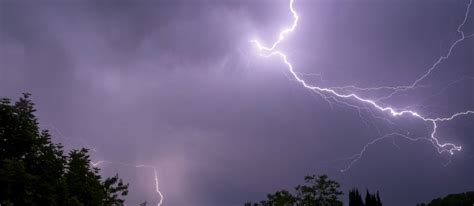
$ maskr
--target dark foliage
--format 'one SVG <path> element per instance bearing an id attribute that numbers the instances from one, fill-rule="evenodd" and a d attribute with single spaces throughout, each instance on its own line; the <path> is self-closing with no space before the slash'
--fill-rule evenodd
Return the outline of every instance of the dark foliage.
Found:
<path id="1" fill-rule="evenodd" d="M 93 205 L 123 205 L 123 197 L 128 193 L 128 184 L 124 184 L 117 176 L 101 181 L 98 169 L 91 166 L 87 149 L 74 150 L 65 155 L 60 144 L 53 144 L 47 130 L 40 130 L 37 119 L 34 114 L 34 105 L 29 98 L 29 94 L 25 94 L 17 102 L 13 103 L 7 98 L 0 98 L 0 205 L 7 205 L 82 205 L 86 206 Z"/>
<path id="2" fill-rule="evenodd" d="M 470 192 L 463 193 L 457 194 L 451 194 L 443 198 L 440 198 L 434 199 L 429 203 L 428 204 L 422 203 L 416 205 L 419 206 L 470 206 L 474 205 L 474 190 Z"/>
<path id="3" fill-rule="evenodd" d="M 349 191 L 349 206 L 364 206 L 364 203 L 361 196 L 356 188 L 355 188 Z"/>
<path id="4" fill-rule="evenodd" d="M 296 190 L 296 195 L 294 195 L 289 192 L 285 190 L 279 191 L 273 194 L 267 194 L 267 200 L 264 200 L 258 203 L 246 203 L 245 206 L 342 206 L 342 202 L 338 200 L 338 196 L 343 194 L 339 189 L 340 185 L 335 181 L 329 180 L 327 175 L 323 175 L 319 176 L 312 175 L 304 177 L 305 183 L 304 185 L 299 185 L 295 188 Z"/>
<path id="5" fill-rule="evenodd" d="M 379 192 L 376 192 L 376 194 L 369 194 L 371 193 L 367 190 L 365 198 L 365 204 L 364 201 L 362 199 L 361 195 L 357 189 L 355 188 L 349 191 L 349 206 L 382 206 L 382 203 L 380 197 Z"/>
<path id="6" fill-rule="evenodd" d="M 382 206 L 382 203 L 378 192 L 375 194 L 370 194 L 370 193 L 367 189 L 365 200 L 365 206 Z"/>

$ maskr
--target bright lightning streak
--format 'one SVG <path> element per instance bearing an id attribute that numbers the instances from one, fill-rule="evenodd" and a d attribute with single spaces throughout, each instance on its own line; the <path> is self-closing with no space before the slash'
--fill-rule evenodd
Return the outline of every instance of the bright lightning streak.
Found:
<path id="1" fill-rule="evenodd" d="M 154 179 L 155 185 L 155 191 L 156 193 L 159 197 L 159 201 L 157 204 L 157 206 L 161 206 L 163 202 L 164 197 L 159 188 L 159 182 L 158 178 L 157 171 L 156 167 L 151 165 L 146 165 L 142 164 L 136 165 L 120 162 L 114 162 L 108 161 L 100 160 L 96 162 L 91 162 L 91 165 L 95 167 L 99 167 L 98 166 L 106 163 L 111 164 L 117 164 L 129 167 L 142 168 L 148 168 L 153 170 Z"/>
<path id="2" fill-rule="evenodd" d="M 290 0 L 290 10 L 293 16 L 293 23 L 291 27 L 287 28 L 280 32 L 277 42 L 276 40 L 271 47 L 267 47 L 263 46 L 262 45 L 258 40 L 251 40 L 251 42 L 256 44 L 260 50 L 264 50 L 268 52 L 270 52 L 274 51 L 277 46 L 285 39 L 287 35 L 295 30 L 298 24 L 299 18 L 299 17 L 293 5 L 294 5 L 294 0 Z"/>
<path id="3" fill-rule="evenodd" d="M 398 110 L 394 108 L 381 106 L 374 100 L 363 98 L 354 93 L 342 94 L 331 88 L 320 87 L 308 84 L 304 79 L 300 78 L 285 53 L 277 49 L 279 44 L 292 32 L 298 27 L 299 16 L 294 8 L 294 0 L 290 0 L 289 5 L 293 18 L 293 23 L 290 27 L 286 28 L 280 32 L 277 40 L 269 47 L 265 46 L 257 40 L 249 41 L 257 46 L 261 56 L 266 57 L 278 56 L 287 67 L 292 77 L 305 88 L 318 93 L 322 93 L 331 95 L 340 99 L 348 99 L 355 100 L 359 102 L 373 107 L 381 112 L 390 114 L 394 117 L 406 115 L 419 119 L 425 122 L 431 123 L 432 127 L 429 138 L 413 138 L 405 135 L 394 133 L 380 137 L 366 144 L 359 153 L 350 158 L 352 161 L 347 168 L 341 171 L 345 171 L 350 168 L 353 164 L 361 158 L 363 154 L 369 146 L 383 139 L 396 135 L 400 136 L 413 141 L 424 139 L 430 141 L 440 154 L 446 152 L 453 155 L 455 151 L 461 151 L 462 147 L 449 142 L 441 144 L 436 135 L 438 127 L 438 122 L 450 121 L 458 117 L 471 114 L 474 114 L 472 110 L 456 113 L 448 117 L 437 117 L 433 118 L 425 117 L 418 113 L 412 110 Z M 464 20 L 457 30 L 462 34 L 462 38 L 454 43 L 451 47 L 447 55 L 442 57 L 422 76 L 411 85 L 409 87 L 414 87 L 434 70 L 439 63 L 445 59 L 448 58 L 456 44 L 465 39 L 466 37 L 461 29 L 467 20 L 468 12 L 473 0 L 470 0 Z M 402 86 L 396 88 L 407 88 Z"/>
<path id="4" fill-rule="evenodd" d="M 153 170 L 155 187 L 155 191 L 159 197 L 159 201 L 157 205 L 157 206 L 161 206 L 163 202 L 164 197 L 160 190 L 159 189 L 159 182 L 158 177 L 157 170 L 155 166 L 140 164 L 141 165 L 136 165 L 120 162 L 113 162 L 104 160 L 100 160 L 98 161 L 89 163 L 94 167 L 99 167 L 99 166 L 107 163 L 108 164 L 118 164 L 123 166 L 139 168 L 148 168 Z M 63 134 L 57 127 L 52 124 L 48 124 L 44 126 L 53 130 L 62 138 L 69 141 L 73 140 L 73 138 L 68 137 Z M 84 139 L 80 138 L 78 140 L 87 148 L 93 150 L 91 151 L 97 152 L 98 150 L 88 144 L 87 143 Z"/>
<path id="5" fill-rule="evenodd" d="M 159 198 L 160 198 L 158 204 L 157 202 L 157 206 L 161 206 L 163 202 L 164 197 L 159 189 L 159 182 L 156 167 L 148 165 L 137 165 L 134 167 L 141 168 L 149 168 L 153 169 L 154 178 L 155 182 L 155 192 L 158 194 Z"/>

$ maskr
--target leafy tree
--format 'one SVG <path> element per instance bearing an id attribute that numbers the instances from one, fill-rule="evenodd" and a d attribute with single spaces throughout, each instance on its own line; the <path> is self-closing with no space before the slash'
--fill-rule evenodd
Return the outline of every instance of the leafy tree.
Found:
<path id="1" fill-rule="evenodd" d="M 13 103 L 7 98 L 0 98 L 0 204 L 5 205 L 105 205 L 119 205 L 123 203 L 122 197 L 128 193 L 128 184 L 124 184 L 122 180 L 115 176 L 102 181 L 98 174 L 99 170 L 90 166 L 90 161 L 86 149 L 74 150 L 65 156 L 61 145 L 52 143 L 48 130 L 40 130 L 37 119 L 34 114 L 36 110 L 29 98 L 30 94 L 24 94 L 17 102 Z"/>
<path id="2" fill-rule="evenodd" d="M 90 162 L 88 154 L 86 149 L 82 149 L 80 150 L 74 150 L 69 153 L 68 164 L 67 166 L 68 170 L 65 176 L 67 187 L 69 191 L 71 197 L 73 197 L 85 205 L 94 205 L 102 201 L 103 197 L 102 185 L 100 181 L 100 176 L 96 173 L 98 173 L 98 169 L 90 167 Z"/>
<path id="3" fill-rule="evenodd" d="M 106 195 L 104 200 L 104 204 L 107 205 L 122 205 L 124 202 L 124 200 L 119 198 L 121 196 L 126 196 L 128 193 L 128 183 L 126 184 L 117 176 L 119 175 L 114 175 L 116 176 L 108 178 L 104 181 L 103 186 L 103 188 Z M 145 204 L 146 206 L 146 201 Z"/>
<path id="4" fill-rule="evenodd" d="M 338 196 L 343 194 L 339 189 L 340 185 L 335 181 L 329 180 L 327 175 L 323 175 L 319 176 L 311 175 L 304 178 L 306 185 L 299 185 L 296 187 L 297 193 L 297 201 L 298 205 L 319 206 L 331 206 L 342 205 L 342 202 L 338 200 Z"/>
<path id="5" fill-rule="evenodd" d="M 278 191 L 273 194 L 268 194 L 267 196 L 267 200 L 264 200 L 259 203 L 254 203 L 253 205 L 256 206 L 291 206 L 295 205 L 296 201 L 296 198 L 289 192 L 285 190 L 280 190 L 282 191 Z M 252 206 L 252 204 L 253 203 L 245 203 L 245 206 Z"/>
<path id="6" fill-rule="evenodd" d="M 342 206 L 342 202 L 338 200 L 338 196 L 343 194 L 339 189 L 340 185 L 335 181 L 329 180 L 327 175 L 323 175 L 319 176 L 312 175 L 304 177 L 305 183 L 304 185 L 299 185 L 295 188 L 296 190 L 296 195 L 293 195 L 289 192 L 285 190 L 279 191 L 273 194 L 267 195 L 267 200 L 264 200 L 258 203 L 246 203 L 245 206 L 314 206 Z"/>

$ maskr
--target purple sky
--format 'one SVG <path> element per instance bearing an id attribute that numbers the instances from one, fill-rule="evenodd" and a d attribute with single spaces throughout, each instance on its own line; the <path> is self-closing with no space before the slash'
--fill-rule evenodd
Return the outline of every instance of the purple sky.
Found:
<path id="1" fill-rule="evenodd" d="M 464 149 L 451 157 L 445 153 L 440 155 L 429 141 L 411 141 L 397 137 L 384 140 L 370 146 L 361 158 L 346 172 L 339 172 L 351 163 L 346 158 L 359 152 L 369 142 L 385 134 L 402 131 L 411 136 L 429 136 L 430 125 L 408 117 L 394 118 L 372 109 L 357 110 L 352 106 L 371 107 L 354 101 L 328 100 L 306 89 L 292 79 L 285 66 L 278 58 L 261 58 L 248 40 L 258 38 L 269 44 L 275 40 L 281 29 L 292 23 L 287 0 L 270 1 L 164 0 L 100 0 L 66 1 L 0 0 L 0 97 L 16 98 L 23 92 L 32 92 L 42 127 L 51 130 L 54 140 L 65 144 L 66 148 L 93 147 L 92 158 L 96 160 L 156 165 L 165 206 L 196 206 L 241 205 L 245 202 L 264 199 L 266 194 L 281 189 L 292 189 L 306 174 L 326 174 L 341 183 L 344 192 L 353 187 L 380 191 L 384 203 L 389 206 L 412 205 L 451 193 L 474 190 L 474 115 L 439 124 L 440 141 L 462 145 Z M 303 75 L 309 83 L 326 87 L 348 86 L 369 87 L 407 85 L 413 82 L 438 60 L 460 36 L 456 29 L 465 16 L 468 0 L 296 0 L 295 7 L 301 17 L 298 27 L 281 45 L 299 73 L 319 73 L 322 77 Z M 427 117 L 448 116 L 457 112 L 474 109 L 474 38 L 468 38 L 457 44 L 449 58 L 441 63 L 431 75 L 420 82 L 421 88 L 400 93 L 380 104 L 412 109 Z M 103 175 L 111 175 L 117 172 L 131 184 L 127 204 L 136 205 L 144 201 L 156 205 L 152 170 L 113 164 L 102 165 Z M 467 35 L 474 34 L 474 5 L 462 30 Z M 387 91 L 354 92 L 371 99 L 383 96 Z"/>

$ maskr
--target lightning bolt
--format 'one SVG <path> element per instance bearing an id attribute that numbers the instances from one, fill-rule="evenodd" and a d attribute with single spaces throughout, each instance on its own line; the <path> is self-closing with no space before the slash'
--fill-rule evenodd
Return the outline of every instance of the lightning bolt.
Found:
<path id="1" fill-rule="evenodd" d="M 145 168 L 152 169 L 154 177 L 155 193 L 158 195 L 159 199 L 157 206 L 161 206 L 163 203 L 164 197 L 162 193 L 159 188 L 159 181 L 158 177 L 157 168 L 156 167 L 152 165 L 138 164 L 133 164 L 121 162 L 116 162 L 104 160 L 99 160 L 95 162 L 91 161 L 90 164 L 94 167 L 100 167 L 101 165 L 110 164 L 120 165 L 122 166 L 138 168 Z M 87 148 L 92 150 L 94 152 L 98 152 L 98 150 L 90 145 L 82 138 L 74 138 L 65 136 L 62 131 L 52 124 L 47 124 L 42 126 L 50 129 L 53 131 L 62 138 L 66 140 L 66 141 L 70 141 L 74 140 L 78 141 L 82 144 Z"/>
<path id="2" fill-rule="evenodd" d="M 418 119 L 421 121 L 431 124 L 431 128 L 429 137 L 419 137 L 415 138 L 399 133 L 393 133 L 382 136 L 373 140 L 365 145 L 360 152 L 349 158 L 351 161 L 347 167 L 341 170 L 343 172 L 351 168 L 351 166 L 361 158 L 368 147 L 383 139 L 399 136 L 411 141 L 426 140 L 432 143 L 432 144 L 439 154 L 446 153 L 452 155 L 457 151 L 461 151 L 462 147 L 449 142 L 441 143 L 437 137 L 438 123 L 443 122 L 450 121 L 456 118 L 467 115 L 474 114 L 474 110 L 469 110 L 452 114 L 446 117 L 426 117 L 412 110 L 401 110 L 388 106 L 382 106 L 375 100 L 364 98 L 355 93 L 339 93 L 336 89 L 317 86 L 309 84 L 302 78 L 298 74 L 289 60 L 287 55 L 282 51 L 278 50 L 279 44 L 285 40 L 289 34 L 295 31 L 298 25 L 299 17 L 294 7 L 295 0 L 289 0 L 289 8 L 293 17 L 293 21 L 292 25 L 284 29 L 279 33 L 278 38 L 271 46 L 265 46 L 258 40 L 254 39 L 249 41 L 256 46 L 261 56 L 269 58 L 274 56 L 279 57 L 286 66 L 291 77 L 304 88 L 317 93 L 325 98 L 332 97 L 333 99 L 346 100 L 351 100 L 356 101 L 365 106 L 369 106 L 383 113 L 389 114 L 393 117 L 406 116 Z M 415 88 L 417 84 L 429 75 L 441 62 L 449 57 L 452 51 L 457 44 L 465 39 L 474 35 L 466 36 L 461 30 L 462 26 L 466 23 L 469 10 L 473 0 L 470 0 L 467 9 L 464 20 L 456 30 L 463 36 L 451 46 L 447 55 L 440 57 L 430 69 L 424 74 L 409 86 L 389 87 L 381 87 L 377 89 L 395 89 L 395 92 L 404 89 Z M 356 106 L 359 109 L 363 109 Z"/>
<path id="3" fill-rule="evenodd" d="M 96 162 L 91 162 L 91 164 L 92 166 L 97 167 L 104 164 L 116 164 L 128 167 L 143 168 L 145 168 L 152 169 L 154 177 L 155 189 L 155 193 L 158 195 L 159 199 L 157 206 L 161 206 L 163 202 L 164 197 L 159 188 L 159 181 L 156 167 L 151 165 L 139 164 L 137 165 L 120 162 L 114 162 L 102 160 L 100 160 Z"/>
<path id="4" fill-rule="evenodd" d="M 60 135 L 58 136 L 66 141 L 72 142 L 77 141 L 90 150 L 94 152 L 98 152 L 96 148 L 91 146 L 85 139 L 80 137 L 78 138 L 72 138 L 65 135 L 55 126 L 52 124 L 44 124 L 46 125 L 41 125 L 42 128 L 47 128 L 51 131 L 52 131 L 58 135 Z"/>

